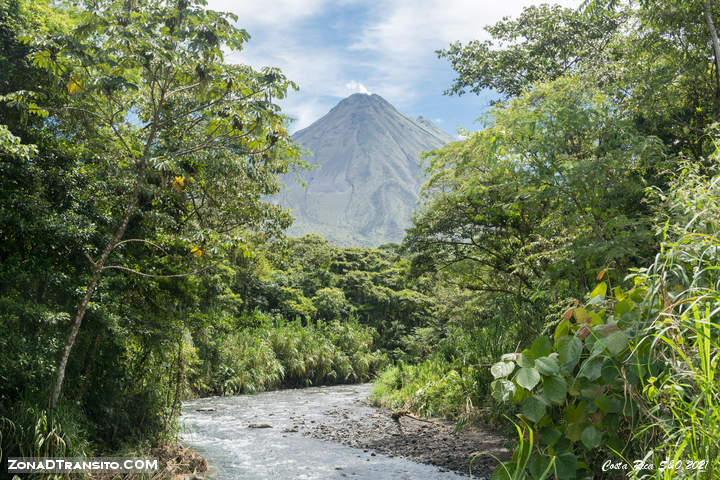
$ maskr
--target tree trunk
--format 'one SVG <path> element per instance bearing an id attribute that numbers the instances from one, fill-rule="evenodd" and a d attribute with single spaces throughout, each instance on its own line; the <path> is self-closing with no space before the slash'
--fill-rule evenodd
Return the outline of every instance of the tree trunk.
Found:
<path id="1" fill-rule="evenodd" d="M 712 17 L 712 13 L 711 8 L 712 4 L 712 0 L 706 0 L 705 5 L 705 16 L 706 22 L 710 31 L 713 46 L 714 50 L 714 54 L 716 63 L 716 72 L 720 80 L 720 42 L 718 38 L 718 34 Z"/>
<path id="2" fill-rule="evenodd" d="M 130 219 L 139 199 L 141 179 L 141 174 L 138 174 L 133 190 L 132 196 L 127 206 L 122 220 L 115 233 L 104 249 L 102 255 L 93 265 L 93 273 L 87 286 L 85 294 L 78 309 L 59 364 L 57 370 L 55 383 L 49 403 L 49 407 L 52 411 L 56 407 L 60 396 L 68 359 L 84 317 L 87 307 L 96 288 L 104 266 L 113 249 L 122 238 L 124 234 Z"/>

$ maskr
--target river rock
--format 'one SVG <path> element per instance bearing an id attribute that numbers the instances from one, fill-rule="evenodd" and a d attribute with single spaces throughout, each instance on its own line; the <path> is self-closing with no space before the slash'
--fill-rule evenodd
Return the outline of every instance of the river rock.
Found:
<path id="1" fill-rule="evenodd" d="M 265 423 L 253 423 L 248 425 L 248 428 L 258 428 L 256 429 L 265 428 L 272 428 L 272 425 Z"/>
<path id="2" fill-rule="evenodd" d="M 211 407 L 204 407 L 200 408 L 197 408 L 196 411 L 201 412 L 212 412 L 216 410 L 215 408 Z"/>

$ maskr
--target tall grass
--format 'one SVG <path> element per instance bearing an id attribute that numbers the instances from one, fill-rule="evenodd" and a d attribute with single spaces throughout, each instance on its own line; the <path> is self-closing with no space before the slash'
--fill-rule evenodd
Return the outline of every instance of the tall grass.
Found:
<path id="1" fill-rule="evenodd" d="M 646 478 L 715 480 L 720 477 L 720 353 L 720 174 L 709 181 L 697 174 L 692 166 L 688 164 L 668 199 L 670 220 L 666 223 L 663 233 L 665 242 L 654 264 L 638 273 L 638 277 L 651 285 L 647 302 L 661 306 L 660 314 L 653 319 L 644 332 L 656 365 L 662 365 L 658 373 L 643 385 L 643 395 L 650 406 L 645 423 L 635 436 L 635 440 L 652 446 L 647 459 L 655 467 Z"/>
<path id="2" fill-rule="evenodd" d="M 11 457 L 78 457 L 85 456 L 90 446 L 87 440 L 87 431 L 79 412 L 65 406 L 62 406 L 51 412 L 18 404 L 9 411 L 9 417 L 0 417 L 0 472 L 7 473 L 6 458 Z"/>
<path id="3" fill-rule="evenodd" d="M 191 388 L 198 394 L 228 395 L 257 392 L 282 387 L 298 387 L 346 383 L 355 383 L 369 380 L 385 361 L 385 355 L 374 349 L 374 331 L 354 321 L 306 324 L 296 321 L 287 321 L 280 317 L 268 317 L 255 326 L 236 330 L 216 338 L 196 339 L 199 363 L 191 375 Z"/>
<path id="4" fill-rule="evenodd" d="M 486 365 L 494 361 L 496 355 L 509 345 L 504 339 L 493 338 L 497 331 L 480 328 L 475 328 L 469 331 L 458 328 L 454 328 L 449 331 L 447 336 L 434 346 L 436 351 L 418 363 L 408 363 L 400 361 L 382 371 L 375 383 L 371 399 L 377 405 L 395 408 L 404 407 L 420 415 L 449 418 L 463 422 L 473 420 L 481 417 L 488 420 L 501 418 L 506 409 L 493 403 L 489 397 L 489 384 L 492 378 Z"/>
<path id="5" fill-rule="evenodd" d="M 511 460 L 503 462 L 500 458 L 489 452 L 481 452 L 470 460 L 469 469 L 471 478 L 473 477 L 472 470 L 472 465 L 477 458 L 484 455 L 494 458 L 498 462 L 491 480 L 528 480 L 526 468 L 530 471 L 532 476 L 529 480 L 546 480 L 552 476 L 556 478 L 562 473 L 562 467 L 558 470 L 557 457 L 553 456 L 547 461 L 537 461 L 538 457 L 532 457 L 533 446 L 537 443 L 535 439 L 536 433 L 528 424 L 522 421 L 518 423 L 510 420 L 515 429 L 518 447 L 515 451 Z"/>

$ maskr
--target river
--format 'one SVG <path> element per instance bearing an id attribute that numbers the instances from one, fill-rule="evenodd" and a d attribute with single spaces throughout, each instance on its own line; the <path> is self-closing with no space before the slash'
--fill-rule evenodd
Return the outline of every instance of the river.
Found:
<path id="1" fill-rule="evenodd" d="M 436 467 L 378 453 L 304 436 L 298 432 L 298 426 L 321 424 L 328 410 L 351 407 L 350 415 L 356 419 L 377 412 L 374 408 L 367 406 L 363 401 L 370 394 L 371 384 L 362 384 L 274 391 L 250 395 L 205 398 L 187 402 L 183 405 L 181 441 L 208 459 L 211 469 L 209 477 L 216 480 L 305 479 L 366 479 L 370 480 L 399 479 L 450 479 L 469 478 Z M 250 428 L 251 424 L 267 428 Z"/>

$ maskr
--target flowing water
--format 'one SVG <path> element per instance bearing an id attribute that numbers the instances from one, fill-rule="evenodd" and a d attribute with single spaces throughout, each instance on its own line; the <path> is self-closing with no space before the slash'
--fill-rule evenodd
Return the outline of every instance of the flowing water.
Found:
<path id="1" fill-rule="evenodd" d="M 376 411 L 362 402 L 370 393 L 371 385 L 365 384 L 276 391 L 230 397 L 214 397 L 195 400 L 184 404 L 182 418 L 184 424 L 181 440 L 209 460 L 211 468 L 210 478 L 218 480 L 289 479 L 446 479 L 468 478 L 432 466 L 303 436 L 297 432 L 297 426 L 323 422 L 324 412 L 331 409 L 352 406 L 352 418 L 360 418 Z M 269 425 L 273 428 L 250 428 L 251 423 L 257 426 Z"/>

